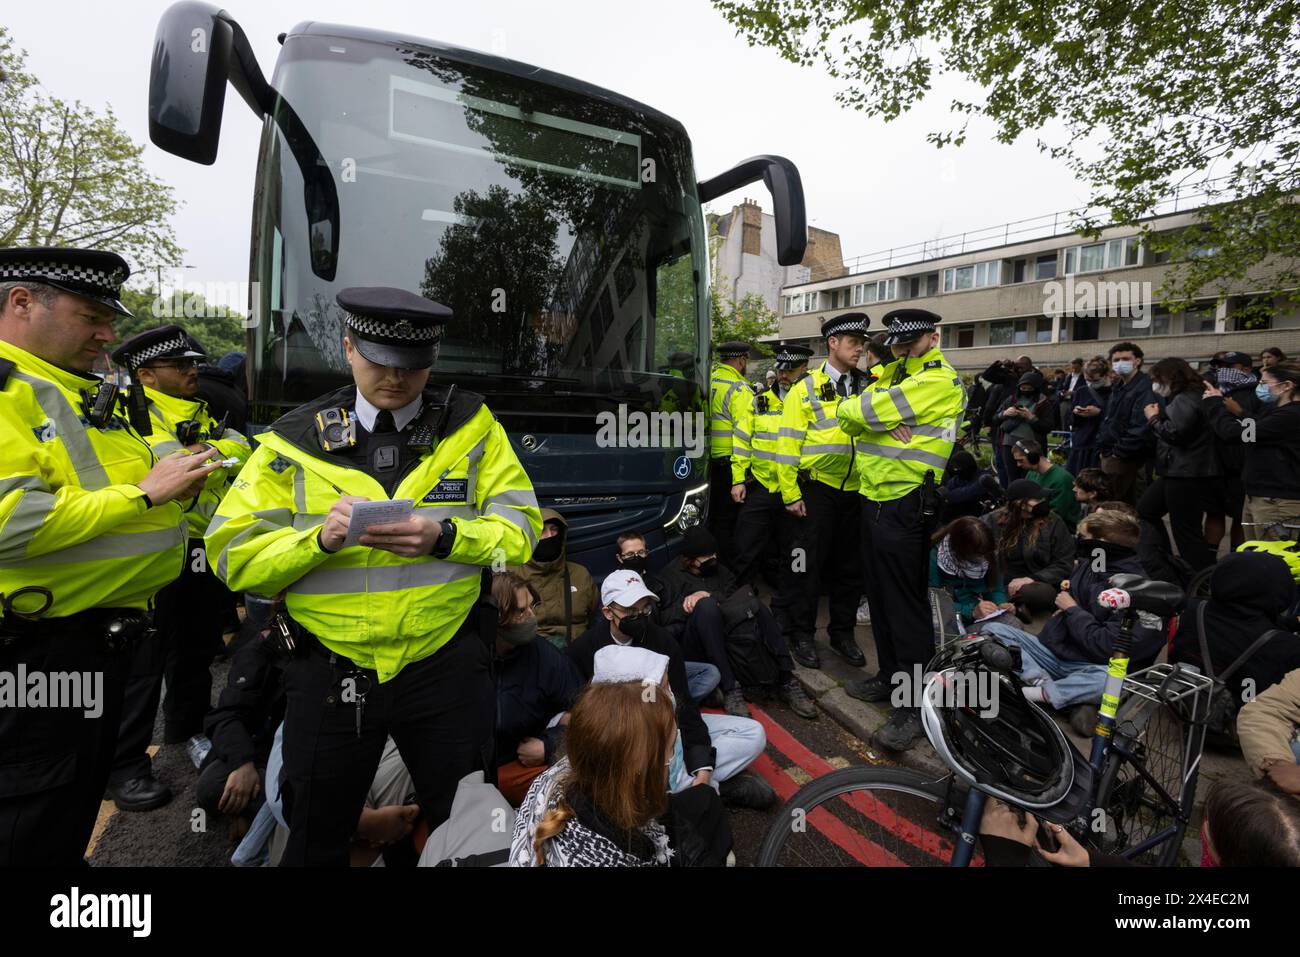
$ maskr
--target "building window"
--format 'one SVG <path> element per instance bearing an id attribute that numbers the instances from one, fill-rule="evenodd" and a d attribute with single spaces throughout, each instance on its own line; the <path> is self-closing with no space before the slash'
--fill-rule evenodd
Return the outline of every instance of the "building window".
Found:
<path id="1" fill-rule="evenodd" d="M 1057 270 L 1057 256 L 1055 252 L 1047 255 L 1041 255 L 1037 257 L 1035 265 L 1035 279 L 1039 281 L 1048 280 L 1055 278 Z"/>
<path id="2" fill-rule="evenodd" d="M 1023 344 L 1029 341 L 1027 321 L 1023 319 L 1017 320 L 1003 320 L 989 323 L 989 345 L 1000 345 Z"/>
<path id="3" fill-rule="evenodd" d="M 816 311 L 818 307 L 818 292 L 813 292 L 791 295 L 787 300 L 787 315 L 796 315 Z"/>
<path id="4" fill-rule="evenodd" d="M 1168 335 L 1170 331 L 1170 317 L 1168 312 L 1157 310 L 1149 314 L 1135 317 L 1127 316 L 1121 316 L 1119 322 L 1119 338 L 1124 339 L 1157 335 Z"/>
<path id="5" fill-rule="evenodd" d="M 1070 322 L 1071 328 L 1071 338 L 1075 341 L 1089 341 L 1098 339 L 1100 330 L 1100 317 L 1092 317 L 1074 317 Z"/>
<path id="6" fill-rule="evenodd" d="M 1066 275 L 1120 268 L 1139 264 L 1140 256 L 1140 245 L 1137 236 L 1072 247 L 1066 250 L 1065 267 L 1064 271 Z"/>
<path id="7" fill-rule="evenodd" d="M 1013 270 L 1013 283 L 1020 283 L 1025 280 L 1026 266 L 1026 260 L 1019 259 L 1014 261 Z"/>
<path id="8" fill-rule="evenodd" d="M 1216 331 L 1216 310 L 1212 305 L 1193 309 L 1183 314 L 1183 333 L 1212 333 Z"/>
<path id="9" fill-rule="evenodd" d="M 983 288 L 998 285 L 1000 281 L 1001 261 L 997 260 L 960 267 L 953 267 L 944 270 L 944 293 L 976 288 Z"/>
<path id="10" fill-rule="evenodd" d="M 1034 341 L 1040 343 L 1050 343 L 1052 340 L 1052 318 L 1045 316 L 1037 318 L 1035 337 Z"/>
<path id="11" fill-rule="evenodd" d="M 937 273 L 931 273 L 926 276 L 926 296 L 934 296 L 938 294 L 939 282 L 939 274 Z"/>
<path id="12" fill-rule="evenodd" d="M 880 301 L 888 301 L 896 298 L 896 279 L 889 279 L 857 285 L 853 287 L 853 305 L 857 306 Z"/>
<path id="13" fill-rule="evenodd" d="M 954 326 L 940 327 L 943 331 L 943 345 L 945 349 L 973 347 L 974 341 L 975 325 L 970 323 Z"/>

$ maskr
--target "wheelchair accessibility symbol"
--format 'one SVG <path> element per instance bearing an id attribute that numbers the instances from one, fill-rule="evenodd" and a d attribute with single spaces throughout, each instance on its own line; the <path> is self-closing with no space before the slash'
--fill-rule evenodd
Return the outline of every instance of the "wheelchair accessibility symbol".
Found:
<path id="1" fill-rule="evenodd" d="M 683 455 L 677 458 L 673 468 L 675 476 L 679 479 L 685 479 L 689 477 L 691 473 L 691 468 L 687 456 Z"/>

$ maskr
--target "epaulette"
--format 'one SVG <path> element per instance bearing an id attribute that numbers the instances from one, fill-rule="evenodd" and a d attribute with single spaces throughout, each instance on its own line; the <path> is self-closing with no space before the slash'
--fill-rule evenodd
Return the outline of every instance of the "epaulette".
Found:
<path id="1" fill-rule="evenodd" d="M 935 359 L 923 363 L 923 369 L 932 369 L 941 368 L 944 364 L 942 359 Z"/>
<path id="2" fill-rule="evenodd" d="M 7 383 L 9 376 L 16 367 L 16 363 L 11 360 L 5 359 L 0 359 L 0 390 L 4 389 Z"/>

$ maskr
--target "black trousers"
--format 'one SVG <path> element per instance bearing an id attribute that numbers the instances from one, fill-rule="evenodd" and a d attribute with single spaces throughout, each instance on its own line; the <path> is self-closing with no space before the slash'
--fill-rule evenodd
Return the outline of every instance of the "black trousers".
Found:
<path id="1" fill-rule="evenodd" d="M 724 564 L 732 564 L 734 544 L 732 539 L 740 507 L 731 499 L 731 460 L 728 456 L 711 459 L 709 469 L 709 504 L 708 527 L 718 542 L 720 558 Z"/>
<path id="2" fill-rule="evenodd" d="M 699 601 L 688 618 L 681 644 L 685 660 L 710 663 L 719 669 L 720 676 L 719 687 L 724 693 L 738 685 L 726 648 L 726 632 L 721 610 L 716 600 L 711 596 Z M 757 623 L 761 640 L 776 660 L 783 679 L 793 672 L 794 666 L 788 644 L 771 610 L 759 603 L 757 615 Z"/>
<path id="3" fill-rule="evenodd" d="M 740 508 L 734 532 L 734 556 L 731 567 L 738 583 L 754 585 L 774 541 L 776 545 L 778 573 L 778 586 L 770 601 L 771 610 L 783 628 L 788 625 L 791 590 L 793 584 L 790 550 L 795 518 L 787 512 L 780 491 L 772 492 L 754 480 L 747 485 L 746 500 Z"/>
<path id="4" fill-rule="evenodd" d="M 830 617 L 827 631 L 832 639 L 853 640 L 862 582 L 860 532 L 862 498 L 859 492 L 839 490 L 813 479 L 799 481 L 807 513 L 804 519 L 794 518 L 793 551 L 791 558 L 793 591 L 791 597 L 790 631 L 794 640 L 812 639 L 815 633 L 819 599 L 823 590 L 828 591 Z"/>
<path id="5" fill-rule="evenodd" d="M 1204 521 L 1207 514 L 1223 514 L 1224 491 L 1222 479 L 1216 477 L 1200 478 L 1178 478 L 1160 477 L 1147 488 L 1138 503 L 1143 538 L 1152 542 L 1166 555 L 1172 554 L 1163 519 L 1167 513 L 1179 556 L 1197 572 L 1215 563 L 1215 551 L 1205 542 Z"/>
<path id="6" fill-rule="evenodd" d="M 887 683 L 899 670 L 909 673 L 915 664 L 926 665 L 934 654 L 934 634 L 928 597 L 928 559 L 933 521 L 924 519 L 921 506 L 921 492 L 919 488 L 895 500 L 880 503 L 864 499 L 861 536 L 865 563 L 868 567 L 868 599 L 871 610 L 873 634 L 880 666 L 879 674 Z"/>
<path id="7" fill-rule="evenodd" d="M 373 670 L 357 669 L 348 659 L 328 654 L 317 645 L 307 654 L 290 662 L 285 669 L 287 704 L 283 737 L 282 799 L 290 833 L 281 865 L 348 866 L 350 842 L 388 737 L 392 736 L 412 777 L 424 817 L 432 829 L 448 818 L 459 779 L 478 768 L 492 767 L 495 702 L 489 649 L 472 628 L 465 627 L 435 654 L 405 667 L 397 676 L 380 685 Z M 356 703 L 346 700 L 349 678 L 355 691 L 366 691 L 358 734 Z"/>
<path id="8" fill-rule="evenodd" d="M 57 631 L 21 637 L 9 644 L 0 639 L 0 669 L 9 681 L 24 666 L 29 682 L 33 674 L 79 673 L 92 676 L 89 688 L 95 689 L 96 676 L 102 676 L 94 708 L 0 707 L 0 866 L 81 866 L 92 833 L 113 762 L 126 678 L 131 659 L 129 647 L 112 651 L 105 642 L 102 616 L 75 616 Z M 90 704 L 90 693 L 83 691 L 84 704 Z"/>
<path id="9" fill-rule="evenodd" d="M 190 538 L 185 564 L 180 577 L 160 591 L 155 600 L 155 632 L 151 638 L 137 642 L 126 694 L 115 764 L 110 779 L 114 785 L 152 773 L 148 752 L 165 678 L 167 691 L 162 703 L 164 715 L 164 743 L 179 743 L 202 732 L 204 718 L 211 705 L 213 657 L 221 651 L 227 608 L 234 599 L 222 583 L 211 571 L 203 555 L 203 540 Z"/>

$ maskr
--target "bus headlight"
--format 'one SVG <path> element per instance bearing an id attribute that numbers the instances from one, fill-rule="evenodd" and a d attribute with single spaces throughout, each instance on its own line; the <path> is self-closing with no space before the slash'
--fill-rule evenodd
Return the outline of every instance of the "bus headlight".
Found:
<path id="1" fill-rule="evenodd" d="M 684 494 L 681 506 L 677 514 L 664 525 L 665 529 L 676 529 L 682 532 L 699 524 L 707 502 L 709 487 L 707 483 L 689 490 Z"/>

